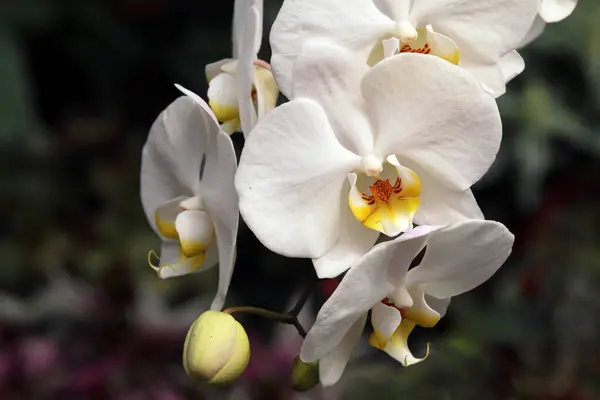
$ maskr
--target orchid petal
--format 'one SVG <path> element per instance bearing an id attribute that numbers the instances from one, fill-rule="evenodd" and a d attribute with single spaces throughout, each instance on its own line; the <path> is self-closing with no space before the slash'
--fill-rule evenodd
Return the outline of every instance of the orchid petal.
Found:
<path id="1" fill-rule="evenodd" d="M 506 227 L 498 222 L 475 220 L 467 220 L 440 230 L 430 236 L 427 245 L 427 250 L 421 264 L 409 272 L 406 279 L 406 287 L 420 285 L 427 294 L 441 299 L 455 296 L 470 290 L 480 285 L 492 276 L 508 258 L 515 238 Z M 464 244 L 468 247 L 468 251 L 461 251 L 460 244 Z"/>
<path id="2" fill-rule="evenodd" d="M 242 131 L 246 139 L 256 124 L 258 118 L 257 113 L 252 99 L 253 83 L 255 79 L 255 72 L 254 61 L 256 60 L 257 54 L 254 44 L 256 31 L 260 22 L 260 18 L 257 8 L 253 6 L 249 8 L 245 22 L 245 26 L 243 38 L 244 41 L 241 46 L 237 68 L 236 81 L 237 97 L 239 104 L 239 113 Z"/>
<path id="3" fill-rule="evenodd" d="M 233 184 L 237 166 L 235 151 L 230 137 L 220 130 L 216 135 L 211 143 L 210 151 L 207 155 L 205 171 L 201 186 L 203 190 L 206 209 L 212 219 L 214 225 L 219 257 L 219 279 L 217 293 L 211 306 L 212 310 L 220 310 L 224 304 L 234 267 L 236 242 L 239 220 L 239 200 Z"/>
<path id="4" fill-rule="evenodd" d="M 564 19 L 570 15 L 574 10 L 577 5 L 578 0 L 543 0 L 539 11 L 539 15 L 548 23 L 558 22 Z"/>
<path id="5" fill-rule="evenodd" d="M 249 44 L 251 49 L 254 54 L 258 53 L 261 45 L 262 37 L 263 0 L 235 0 L 234 5 L 234 13 L 232 25 L 232 31 L 233 53 L 234 58 L 238 58 L 242 51 L 242 47 Z M 251 14 L 255 13 L 249 10 L 253 7 L 256 9 L 258 16 L 258 20 L 250 38 L 245 37 L 246 33 L 246 25 L 248 20 L 255 17 Z M 247 39 L 251 39 L 250 43 Z"/>
<path id="6" fill-rule="evenodd" d="M 399 47 L 400 43 L 398 38 L 393 37 L 391 38 L 382 40 L 383 55 L 382 58 L 386 58 L 390 57 L 394 55 L 399 51 Z M 379 61 L 381 60 L 377 60 L 377 62 Z"/>
<path id="7" fill-rule="evenodd" d="M 345 181 L 346 173 L 360 165 L 360 158 L 343 148 L 335 138 L 324 111 L 317 103 L 307 99 L 297 99 L 276 108 L 258 123 L 253 133 L 246 142 L 235 181 L 235 186 L 240 198 L 240 209 L 246 223 L 264 245 L 273 251 L 289 257 L 302 257 L 317 258 L 323 256 L 339 239 L 341 211 L 341 191 Z"/>
<path id="8" fill-rule="evenodd" d="M 301 51 L 302 47 L 309 38 L 322 36 L 330 39 L 334 42 L 353 50 L 365 62 L 377 41 L 383 39 L 386 32 L 393 30 L 395 24 L 391 19 L 380 12 L 372 1 L 358 0 L 338 0 L 334 1 L 310 0 L 285 0 L 271 29 L 270 39 L 273 55 L 271 61 L 274 73 L 281 91 L 289 98 L 292 94 L 292 76 L 294 69 L 294 63 Z"/>
<path id="9" fill-rule="evenodd" d="M 466 219 L 485 219 L 471 190 L 461 191 L 450 189 L 420 166 L 410 160 L 402 160 L 402 164 L 414 171 L 419 178 L 421 183 L 421 188 L 420 205 L 414 217 L 414 223 L 421 225 L 444 225 L 462 221 Z"/>
<path id="10" fill-rule="evenodd" d="M 323 358 L 339 344 L 352 325 L 366 312 L 393 292 L 397 286 L 403 284 L 406 273 L 413 259 L 423 248 L 429 234 L 440 228 L 428 226 L 419 226 L 394 240 L 377 245 L 356 263 L 346 274 L 337 288 L 318 313 L 316 322 L 306 336 L 300 355 L 304 361 L 310 362 Z"/>
<path id="11" fill-rule="evenodd" d="M 513 50 L 505 55 L 500 59 L 500 67 L 505 80 L 507 83 L 523 72 L 525 68 L 525 63 L 523 59 L 517 51 Z"/>
<path id="12" fill-rule="evenodd" d="M 153 229 L 158 233 L 155 221 L 155 212 L 160 206 L 173 199 L 180 196 L 192 197 L 196 192 L 199 186 L 199 176 L 202 154 L 206 147 L 204 136 L 193 133 L 210 122 L 211 117 L 203 113 L 198 113 L 193 101 L 185 97 L 180 97 L 168 106 L 159 116 L 152 127 L 142 153 L 140 184 L 142 204 L 148 220 Z"/>
<path id="13" fill-rule="evenodd" d="M 364 313 L 350 328 L 337 347 L 319 361 L 319 373 L 320 383 L 325 387 L 331 386 L 338 382 L 358 342 L 362 336 L 368 313 Z"/>
<path id="14" fill-rule="evenodd" d="M 343 204 L 342 221 L 342 225 L 340 231 L 340 236 L 337 242 L 326 254 L 319 258 L 312 260 L 317 274 L 320 279 L 333 278 L 338 276 L 350 268 L 373 247 L 379 235 L 377 231 L 367 228 L 356 219 L 347 205 Z M 343 202 L 347 204 L 348 183 L 342 190 Z"/>
<path id="15" fill-rule="evenodd" d="M 534 21 L 530 29 L 521 43 L 518 47 L 520 48 L 524 47 L 528 45 L 540 36 L 544 31 L 546 27 L 547 23 L 542 17 L 538 15 Z"/>
<path id="16" fill-rule="evenodd" d="M 373 2 L 380 11 L 382 13 L 387 16 L 394 21 L 399 22 L 408 20 L 411 8 L 412 8 L 414 0 L 373 0 Z"/>
<path id="17" fill-rule="evenodd" d="M 414 2 L 410 18 L 415 21 L 426 21 L 434 27 L 439 32 L 456 40 L 459 38 L 467 42 L 478 52 L 492 56 L 500 57 L 517 46 L 531 25 L 538 11 L 539 0 L 479 0 L 475 1 L 453 0 L 419 0 Z"/>
<path id="18" fill-rule="evenodd" d="M 294 75 L 293 98 L 309 98 L 317 102 L 323 107 L 335 134 L 342 145 L 357 154 L 366 155 L 371 152 L 373 145 L 373 136 L 371 126 L 364 109 L 364 101 L 360 94 L 360 83 L 363 77 L 369 70 L 368 65 L 356 55 L 345 48 L 322 40 L 311 40 L 304 45 L 294 67 Z"/>
<path id="19" fill-rule="evenodd" d="M 496 99 L 506 93 L 506 81 L 503 73 L 502 58 L 499 58 L 492 67 L 484 63 L 484 64 L 472 61 L 472 57 L 468 57 L 468 50 L 463 49 L 464 51 L 460 54 L 466 56 L 461 59 L 460 66 L 473 74 L 481 83 L 483 89 Z"/>
<path id="20" fill-rule="evenodd" d="M 229 58 L 218 61 L 205 65 L 205 72 L 208 83 L 218 75 L 223 72 L 223 67 L 236 61 L 230 58 Z"/>
<path id="21" fill-rule="evenodd" d="M 178 84 L 173 85 L 180 91 L 184 94 L 196 104 L 202 110 L 203 116 L 204 124 L 200 126 L 204 129 L 212 129 L 212 127 L 219 125 L 218 121 L 212 110 L 208 104 L 199 96 L 195 93 L 184 87 Z M 201 135 L 202 137 L 206 137 L 205 135 Z M 198 126 L 195 127 L 198 128 Z"/>
<path id="22" fill-rule="evenodd" d="M 437 56 L 456 65 L 460 60 L 460 50 L 455 42 L 450 38 L 437 32 L 433 31 L 433 29 L 430 25 L 426 27 L 427 37 L 427 43 L 430 47 L 431 51 L 429 54 Z"/>
<path id="23" fill-rule="evenodd" d="M 391 301 L 396 307 L 401 308 L 407 308 L 413 306 L 414 302 L 410 294 L 404 285 L 399 285 L 396 289 L 392 294 L 388 296 L 388 301 Z"/>
<path id="24" fill-rule="evenodd" d="M 231 278 L 235 261 L 235 250 L 239 218 L 238 196 L 233 183 L 237 167 L 237 162 L 234 148 L 230 137 L 222 131 L 214 118 L 204 125 L 204 131 L 207 138 L 207 146 L 204 173 L 199 187 L 203 195 L 204 205 L 213 222 L 216 237 L 215 246 L 218 251 L 219 271 L 219 280 L 217 294 L 210 309 L 219 310 L 223 306 Z M 201 98 L 192 92 L 178 85 L 181 91 L 185 93 L 193 100 L 200 111 L 207 115 L 211 115 L 211 110 Z M 208 251 L 205 264 L 214 265 L 214 259 Z"/>
<path id="25" fill-rule="evenodd" d="M 426 302 L 424 289 L 419 285 L 412 285 L 407 282 L 408 290 L 413 302 L 412 306 L 404 309 L 404 318 L 409 320 L 423 327 L 432 327 L 436 325 L 441 318 L 441 315 Z M 428 241 L 428 246 L 431 244 Z"/>
<path id="26" fill-rule="evenodd" d="M 438 299 L 438 298 L 425 294 L 424 299 L 425 303 L 433 310 L 439 314 L 440 318 L 442 318 L 446 315 L 447 309 L 450 306 L 451 298 Z"/>
<path id="27" fill-rule="evenodd" d="M 389 340 L 400 324 L 402 317 L 400 311 L 396 308 L 382 303 L 378 303 L 371 309 L 371 322 L 373 326 L 375 337 L 381 346 L 385 346 L 385 343 Z"/>
<path id="28" fill-rule="evenodd" d="M 362 83 L 362 89 L 377 135 L 375 147 L 378 152 L 384 154 L 394 153 L 401 157 L 413 160 L 433 175 L 443 184 L 456 190 L 466 190 L 486 172 L 492 163 L 499 148 L 501 137 L 501 122 L 496 102 L 481 87 L 479 82 L 467 71 L 437 57 L 405 53 L 383 60 L 366 75 Z"/>
<path id="29" fill-rule="evenodd" d="M 453 0 L 420 0 L 415 2 L 411 14 L 411 21 L 430 24 L 440 33 L 451 38 L 458 45 L 461 55 L 460 65 L 470 69 L 475 66 L 478 77 L 483 79 L 482 82 L 496 94 L 504 92 L 503 82 L 494 79 L 488 80 L 498 75 L 483 70 L 498 70 L 497 62 L 504 54 L 517 48 L 531 26 L 538 11 L 539 0 L 481 0 L 475 1 Z"/>
<path id="30" fill-rule="evenodd" d="M 256 91 L 256 99 L 258 119 L 262 118 L 276 106 L 279 94 L 279 90 L 269 66 L 260 64 L 256 61 L 255 64 L 255 68 L 254 87 Z"/>

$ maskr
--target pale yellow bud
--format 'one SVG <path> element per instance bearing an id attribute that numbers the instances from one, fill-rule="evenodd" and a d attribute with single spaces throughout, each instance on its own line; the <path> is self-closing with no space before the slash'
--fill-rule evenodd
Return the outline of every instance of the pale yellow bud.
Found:
<path id="1" fill-rule="evenodd" d="M 319 383 L 319 362 L 317 361 L 310 363 L 304 363 L 298 355 L 293 361 L 292 372 L 292 386 L 294 390 L 302 392 L 310 390 Z"/>
<path id="2" fill-rule="evenodd" d="M 231 383 L 243 373 L 247 366 L 250 355 L 249 339 L 242 325 L 229 314 L 215 311 L 206 311 L 192 325 L 189 330 L 185 341 L 183 357 L 183 363 L 186 373 L 192 378 L 198 379 L 210 384 L 223 385 Z"/>

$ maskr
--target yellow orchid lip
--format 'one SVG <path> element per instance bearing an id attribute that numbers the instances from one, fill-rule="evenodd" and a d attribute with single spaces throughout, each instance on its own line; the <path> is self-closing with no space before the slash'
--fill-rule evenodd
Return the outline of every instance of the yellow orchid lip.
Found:
<path id="1" fill-rule="evenodd" d="M 387 203 L 391 200 L 392 194 L 398 194 L 402 192 L 401 181 L 399 177 L 397 177 L 393 187 L 388 179 L 383 180 L 381 179 L 377 180 L 373 185 L 369 187 L 372 193 L 371 197 L 363 194 L 363 198 L 367 203 L 367 204 L 371 205 L 378 201 L 379 202 Z"/>
<path id="2" fill-rule="evenodd" d="M 400 42 L 398 53 L 413 53 L 434 55 L 446 60 L 456 65 L 460 62 L 460 53 L 458 47 L 454 41 L 450 38 L 434 31 L 432 27 L 429 25 L 425 28 L 421 28 L 417 30 L 419 33 L 419 38 L 413 42 Z"/>
<path id="3" fill-rule="evenodd" d="M 396 308 L 400 313 L 402 318 L 413 321 L 416 324 L 423 327 L 433 327 L 439 322 L 440 318 L 439 314 L 435 315 L 430 313 L 420 312 L 416 311 L 410 307 L 406 308 L 396 306 L 393 301 L 386 297 L 380 302 L 387 306 Z"/>
<path id="4" fill-rule="evenodd" d="M 162 235 L 166 238 L 173 239 L 178 239 L 179 237 L 175 225 L 174 221 L 166 220 L 161 217 L 157 211 L 155 214 L 155 221 L 158 231 Z"/>
<path id="5" fill-rule="evenodd" d="M 393 185 L 389 178 L 377 177 L 373 183 L 368 186 L 370 194 L 361 191 L 354 181 L 349 196 L 349 205 L 353 214 L 364 226 L 392 237 L 411 228 L 413 218 L 420 204 L 420 196 L 421 190 L 420 181 L 414 172 L 401 166 L 396 166 L 396 175 Z"/>
<path id="6" fill-rule="evenodd" d="M 219 102 L 209 98 L 209 105 L 218 121 L 222 123 L 239 118 L 239 108 L 233 106 L 221 104 Z"/>
<path id="7" fill-rule="evenodd" d="M 200 269 L 206 258 L 206 252 L 202 251 L 191 257 L 186 256 L 180 246 L 179 256 L 177 262 L 173 264 L 160 264 L 160 258 L 153 249 L 149 251 L 147 259 L 148 264 L 158 275 L 162 279 L 185 274 L 192 273 Z"/>
<path id="8" fill-rule="evenodd" d="M 414 322 L 404 318 L 390 339 L 382 343 L 378 338 L 376 331 L 369 336 L 369 344 L 376 348 L 384 351 L 394 358 L 401 362 L 404 367 L 406 367 L 418 363 L 427 359 L 430 353 L 430 344 L 427 342 L 426 349 L 426 354 L 420 358 L 414 357 L 408 346 L 408 337 L 416 325 Z"/>
<path id="9" fill-rule="evenodd" d="M 370 54 L 368 60 L 368 65 L 373 66 L 387 56 L 405 53 L 412 53 L 437 56 L 450 62 L 456 65 L 460 62 L 460 52 L 458 46 L 451 38 L 434 31 L 431 25 L 415 29 L 416 36 L 402 36 L 397 33 L 390 33 L 377 42 Z M 384 49 L 383 41 L 397 40 L 397 47 L 395 52 L 387 53 Z"/>

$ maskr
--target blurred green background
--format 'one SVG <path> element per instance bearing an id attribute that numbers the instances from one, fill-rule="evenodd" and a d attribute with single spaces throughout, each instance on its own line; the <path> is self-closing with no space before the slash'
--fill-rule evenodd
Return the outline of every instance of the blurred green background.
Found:
<path id="1" fill-rule="evenodd" d="M 534 399 L 583 400 L 600 398 L 600 85 L 600 5 L 597 0 L 583 0 L 570 19 L 548 26 L 542 37 L 522 52 L 528 66 L 499 101 L 504 121 L 504 143 L 493 169 L 474 189 L 486 217 L 504 222 L 516 235 L 516 247 L 508 263 L 490 281 L 474 291 L 454 299 L 447 316 L 433 329 L 414 332 L 411 345 L 418 356 L 429 341 L 433 349 L 427 361 L 407 369 L 363 342 L 339 385 L 329 390 L 316 389 L 299 397 L 289 388 L 290 365 L 300 346 L 296 331 L 251 318 L 243 319 L 252 341 L 252 359 L 248 371 L 233 389 L 214 389 L 188 381 L 181 366 L 181 352 L 187 327 L 211 303 L 217 271 L 161 282 L 146 264 L 147 251 L 160 245 L 145 220 L 139 199 L 140 152 L 151 124 L 163 108 L 179 95 L 172 83 L 180 83 L 202 95 L 207 92 L 203 65 L 230 56 L 232 1 L 152 0 L 4 0 L 0 5 L 0 227 L 0 399 L 371 399 Z M 284 310 L 313 273 L 309 261 L 285 259 L 268 252 L 243 225 L 239 237 L 238 261 L 228 302 Z M 265 0 L 265 31 L 277 15 L 281 0 Z M 313 312 L 329 291 L 326 281 L 311 301 Z M 261 58 L 268 59 L 268 38 L 265 34 Z"/>

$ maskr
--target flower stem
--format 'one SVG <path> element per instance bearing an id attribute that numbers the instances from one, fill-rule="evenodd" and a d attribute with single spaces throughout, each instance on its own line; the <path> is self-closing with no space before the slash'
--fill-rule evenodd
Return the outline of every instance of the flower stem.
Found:
<path id="1" fill-rule="evenodd" d="M 283 314 L 260 308 L 256 307 L 244 306 L 238 306 L 236 307 L 232 307 L 225 310 L 223 312 L 228 314 L 232 314 L 236 312 L 242 312 L 256 315 L 282 323 L 294 325 L 298 332 L 303 338 L 306 337 L 306 332 L 298 320 L 296 315 L 295 316 L 290 313 Z"/>
<path id="2" fill-rule="evenodd" d="M 279 322 L 286 323 L 288 318 L 288 314 L 283 314 L 268 310 L 256 307 L 246 306 L 237 306 L 235 307 L 231 307 L 223 311 L 223 312 L 228 314 L 232 314 L 236 312 L 242 312 L 256 315 Z"/>
<path id="3" fill-rule="evenodd" d="M 238 312 L 242 312 L 260 316 L 277 322 L 294 325 L 298 332 L 303 338 L 306 337 L 306 331 L 300 323 L 298 319 L 299 314 L 305 305 L 313 291 L 319 279 L 313 279 L 306 287 L 293 308 L 286 313 L 279 313 L 262 308 L 247 306 L 241 306 L 231 307 L 223 311 L 224 313 L 231 314 Z"/>

